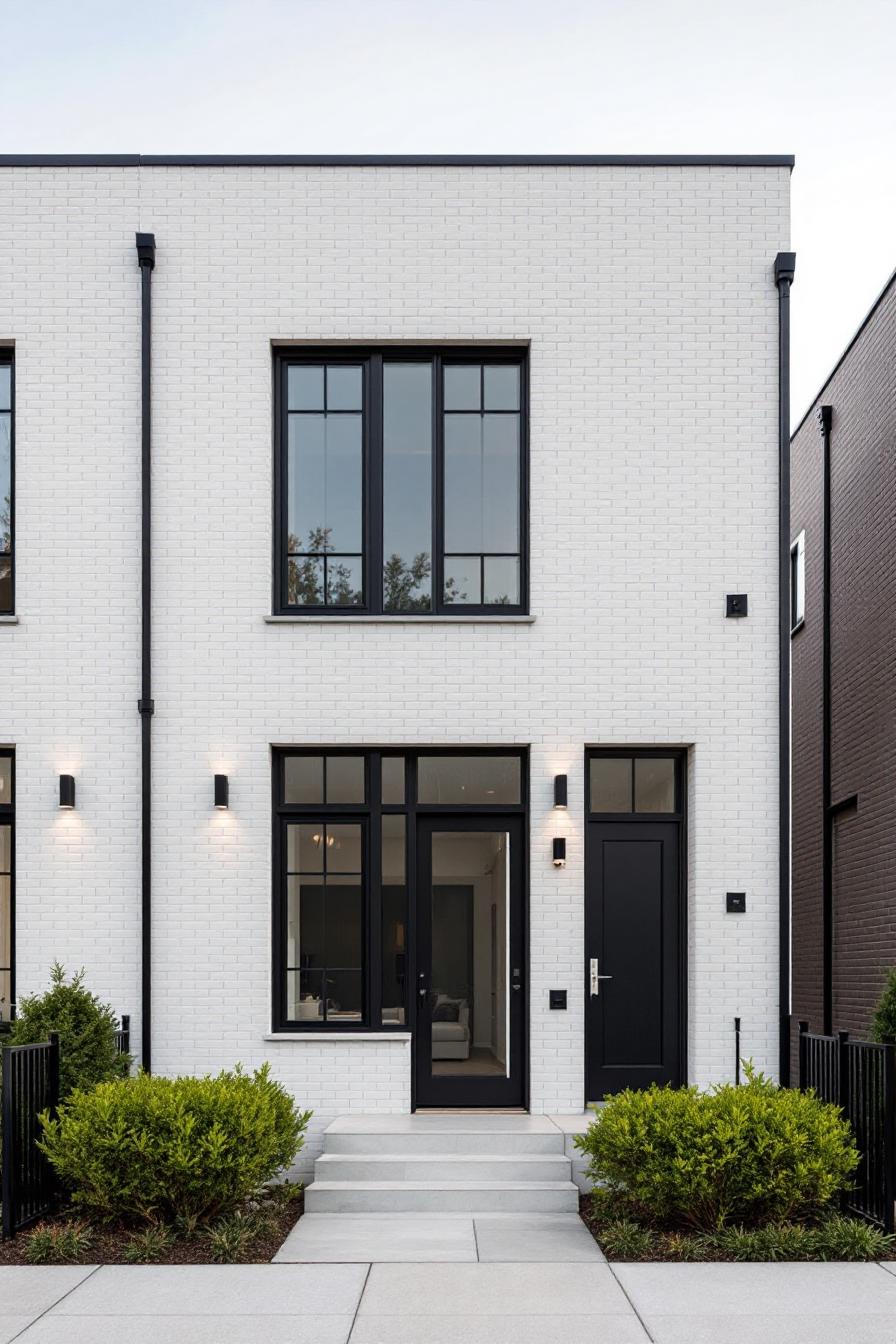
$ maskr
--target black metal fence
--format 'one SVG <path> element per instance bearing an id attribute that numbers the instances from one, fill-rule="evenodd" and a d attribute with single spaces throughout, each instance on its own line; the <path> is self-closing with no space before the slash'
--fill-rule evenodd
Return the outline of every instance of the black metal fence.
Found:
<path id="1" fill-rule="evenodd" d="M 39 1135 L 39 1115 L 43 1110 L 55 1111 L 59 1098 L 59 1037 L 51 1032 L 49 1041 L 44 1043 L 2 1047 L 2 1174 L 0 1185 L 2 1204 L 2 1234 L 5 1239 L 51 1211 L 57 1199 L 58 1187 L 53 1169 L 37 1147 Z"/>
<path id="2" fill-rule="evenodd" d="M 0 1131 L 2 1138 L 0 1149 L 0 1196 L 2 1200 L 2 1236 L 6 1239 L 51 1212 L 58 1198 L 59 1190 L 53 1170 L 36 1145 L 40 1136 L 39 1115 L 44 1110 L 55 1111 L 59 1101 L 59 1036 L 51 1032 L 49 1042 L 16 1046 L 2 1045 L 2 1090 L 0 1094 Z M 116 1035 L 118 1054 L 130 1054 L 130 1016 L 122 1015 Z"/>
<path id="3" fill-rule="evenodd" d="M 119 1054 L 130 1054 L 130 1016 L 126 1014 L 122 1014 L 120 1021 L 120 1026 L 116 1034 L 116 1039 L 117 1049 Z"/>
<path id="4" fill-rule="evenodd" d="M 890 1232 L 894 1232 L 894 1201 L 896 1197 L 896 1044 L 851 1040 L 847 1031 L 830 1036 L 809 1032 L 808 1023 L 800 1021 L 799 1026 L 799 1088 L 812 1088 L 821 1099 L 839 1105 L 852 1126 L 861 1158 L 852 1187 L 843 1198 L 844 1209 Z"/>

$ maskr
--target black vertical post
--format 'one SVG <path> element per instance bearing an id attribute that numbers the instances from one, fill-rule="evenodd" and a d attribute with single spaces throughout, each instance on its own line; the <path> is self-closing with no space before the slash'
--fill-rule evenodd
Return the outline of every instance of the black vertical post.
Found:
<path id="1" fill-rule="evenodd" d="M 823 450 L 822 493 L 823 528 L 822 533 L 823 560 L 822 597 L 822 815 L 823 858 L 822 863 L 823 995 L 824 1034 L 831 1034 L 833 1027 L 833 835 L 832 794 L 831 606 L 831 444 L 832 406 L 824 405 L 817 410 Z"/>
<path id="2" fill-rule="evenodd" d="M 739 1087 L 741 1080 L 741 1018 L 737 1015 L 734 1019 L 735 1039 L 735 1085 Z"/>
<path id="3" fill-rule="evenodd" d="M 155 263 L 155 239 L 153 234 L 137 233 L 136 243 L 141 279 L 141 693 L 138 706 L 141 722 L 141 992 L 142 1035 L 141 1064 L 147 1072 L 151 1072 L 151 1016 L 152 1002 L 151 969 L 151 779 L 151 720 L 153 712 L 151 665 L 151 296 L 151 278 Z"/>
<path id="4" fill-rule="evenodd" d="M 846 1116 L 850 1115 L 848 1052 L 849 1032 L 840 1030 L 837 1034 L 838 1046 L 838 1103 Z"/>
<path id="5" fill-rule="evenodd" d="M 795 272 L 795 252 L 779 252 L 774 261 L 774 277 L 778 292 L 778 415 L 779 471 L 778 587 L 779 645 L 778 727 L 779 747 L 779 1074 L 781 1084 L 787 1086 L 790 1080 L 790 985 L 791 969 L 790 946 L 790 556 L 790 291 Z"/>
<path id="6" fill-rule="evenodd" d="M 809 1023 L 801 1019 L 798 1024 L 799 1036 L 798 1063 L 798 1088 L 804 1091 L 806 1084 L 807 1058 Z"/>
<path id="7" fill-rule="evenodd" d="M 883 1128 L 884 1232 L 892 1233 L 896 1224 L 896 1148 L 896 1045 L 890 1037 L 884 1043 L 884 1105 Z"/>
<path id="8" fill-rule="evenodd" d="M 850 1089 L 848 1048 L 849 1033 L 845 1031 L 839 1031 L 837 1035 L 838 1045 L 837 1053 L 838 1067 L 838 1103 L 845 1119 L 852 1123 L 852 1119 L 850 1103 Z M 841 1207 L 845 1212 L 847 1208 L 847 1192 L 843 1191 L 841 1195 Z"/>
<path id="9" fill-rule="evenodd" d="M 55 1117 L 60 1099 L 60 1040 L 58 1032 L 49 1032 L 48 1074 L 48 1088 L 49 1094 L 48 1103 L 51 1117 Z"/>
<path id="10" fill-rule="evenodd" d="M 13 1151 L 14 1117 L 12 1073 L 13 1051 L 8 1047 L 1 1047 L 0 1052 L 2 1056 L 2 1070 L 0 1074 L 2 1081 L 2 1092 L 0 1092 L 0 1133 L 2 1133 L 2 1148 L 0 1148 L 0 1165 L 2 1165 L 2 1184 L 0 1184 L 0 1202 L 2 1202 L 2 1236 L 5 1240 L 13 1235 L 14 1227 L 13 1200 Z"/>

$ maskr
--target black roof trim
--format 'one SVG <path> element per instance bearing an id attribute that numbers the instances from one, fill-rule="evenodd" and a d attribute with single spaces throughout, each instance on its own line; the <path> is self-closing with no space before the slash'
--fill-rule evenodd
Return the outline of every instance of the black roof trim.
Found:
<path id="1" fill-rule="evenodd" d="M 863 319 L 822 385 L 810 403 L 805 413 L 791 434 L 792 443 L 828 387 L 875 314 L 881 304 L 896 281 L 896 270 L 894 270 L 877 296 Z"/>
<path id="2" fill-rule="evenodd" d="M 575 166 L 590 167 L 611 166 L 654 167 L 677 166 L 794 167 L 794 155 L 623 155 L 451 155 L 250 155 L 54 154 L 0 154 L 0 167 L 122 167 L 155 166 L 230 167 L 243 166 L 350 167 L 443 166 L 496 167 L 532 166 Z"/>

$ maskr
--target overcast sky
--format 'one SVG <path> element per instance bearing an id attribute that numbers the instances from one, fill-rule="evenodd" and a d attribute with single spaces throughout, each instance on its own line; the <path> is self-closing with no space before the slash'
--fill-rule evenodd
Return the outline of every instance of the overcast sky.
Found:
<path id="1" fill-rule="evenodd" d="M 799 418 L 896 264 L 896 3 L 892 0 L 148 0 L 0 0 L 0 152 L 282 152 L 794 153 L 792 244 L 797 253 L 793 338 L 793 417 Z"/>

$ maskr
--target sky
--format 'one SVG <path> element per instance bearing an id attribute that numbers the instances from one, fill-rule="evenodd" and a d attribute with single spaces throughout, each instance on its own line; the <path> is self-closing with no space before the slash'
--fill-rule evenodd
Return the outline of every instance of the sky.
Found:
<path id="1" fill-rule="evenodd" d="M 0 153 L 794 153 L 791 244 L 798 256 L 793 295 L 792 385 L 794 420 L 799 420 L 896 265 L 896 0 L 150 0 L 0 0 Z"/>

